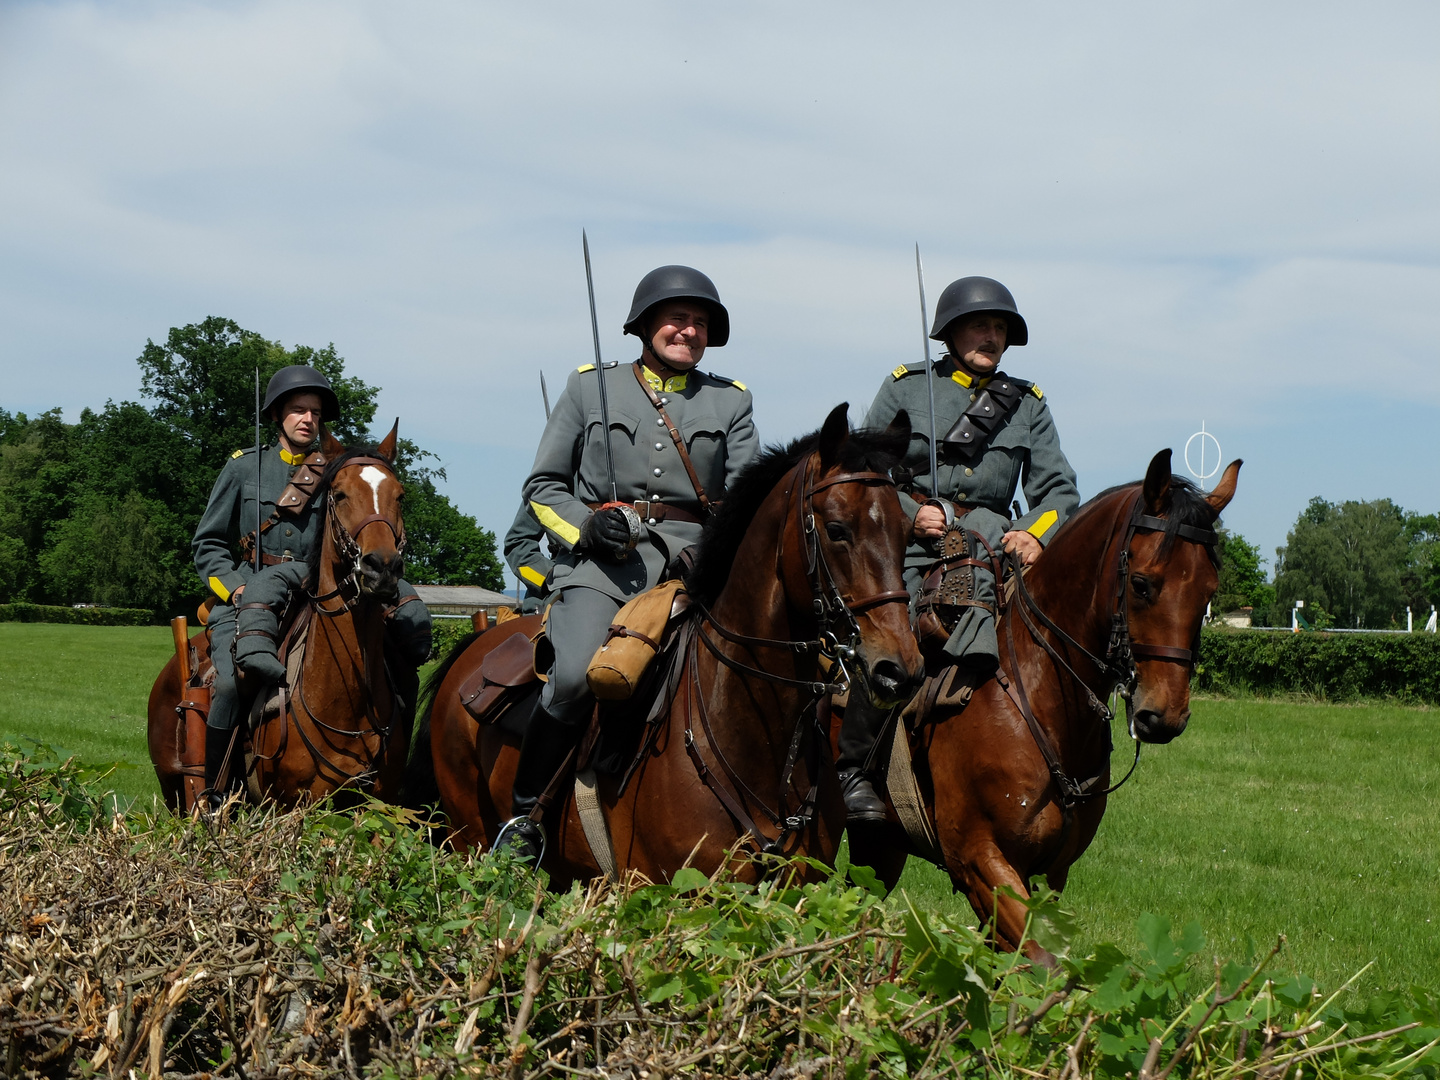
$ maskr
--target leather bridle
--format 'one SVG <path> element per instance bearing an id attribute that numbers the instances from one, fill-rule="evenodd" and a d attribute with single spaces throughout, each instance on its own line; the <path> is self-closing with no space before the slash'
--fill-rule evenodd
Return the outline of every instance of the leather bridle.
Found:
<path id="1" fill-rule="evenodd" d="M 397 554 L 403 554 L 407 543 L 407 538 L 402 520 L 398 528 L 394 521 L 382 514 L 373 513 L 361 520 L 351 533 L 340 519 L 334 496 L 332 479 L 326 490 L 326 518 L 337 553 L 343 566 L 348 567 L 338 579 L 337 587 L 324 595 L 313 595 L 317 610 L 323 615 L 333 617 L 350 610 L 350 606 L 358 599 L 361 591 L 359 575 L 363 553 L 358 544 L 358 537 L 368 527 L 377 523 L 385 525 L 390 531 L 395 542 Z M 369 456 L 357 456 L 343 461 L 338 471 L 355 466 L 376 466 L 396 479 L 393 464 L 382 458 Z M 337 609 L 325 609 L 321 603 L 340 598 L 341 606 Z"/>
<path id="2" fill-rule="evenodd" d="M 831 695 L 848 692 L 852 681 L 846 662 L 854 662 L 861 631 L 856 616 L 888 603 L 909 603 L 908 590 L 894 590 L 848 601 L 842 593 L 820 545 L 813 502 L 816 493 L 841 484 L 896 485 L 888 474 L 872 471 L 844 472 L 812 483 L 811 476 L 816 455 L 813 451 L 792 469 L 786 495 L 786 513 L 779 530 L 776 559 L 777 574 L 783 581 L 785 545 L 792 509 L 799 522 L 805 545 L 805 570 L 818 629 L 815 638 L 804 640 L 757 638 L 737 633 L 723 626 L 704 605 L 696 601 L 701 617 L 690 645 L 691 699 L 699 709 L 686 708 L 685 746 L 703 783 L 712 790 L 742 832 L 751 836 L 763 854 L 781 854 L 789 836 L 805 831 L 815 816 L 822 748 L 828 751 L 828 706 Z M 723 754 L 711 728 L 698 681 L 698 645 L 703 642 L 720 663 L 742 675 L 803 691 L 809 696 L 796 723 L 781 776 L 779 807 L 773 811 L 743 780 Z M 803 680 L 775 674 L 727 656 L 705 630 L 708 624 L 723 639 L 753 651 L 757 648 L 783 650 L 798 656 L 813 655 L 830 660 L 842 675 L 841 681 Z M 717 778 L 696 742 L 691 712 L 698 711 L 704 738 L 736 793 L 757 806 L 778 832 L 768 840 L 742 803 Z M 807 763 L 812 785 L 791 814 L 786 799 L 807 732 L 813 732 Z"/>
<path id="3" fill-rule="evenodd" d="M 1175 538 L 1203 545 L 1213 565 L 1219 568 L 1218 537 L 1213 528 L 1204 529 L 1182 524 L 1176 525 L 1158 516 L 1144 514 L 1143 493 L 1137 490 L 1125 519 L 1126 525 L 1115 566 L 1115 599 L 1106 654 L 1097 657 L 1062 629 L 1041 610 L 1026 587 L 1018 557 L 1009 555 L 1019 603 L 1014 604 L 1033 640 L 1084 689 L 1089 707 L 1102 719 L 1108 733 L 1114 714 L 1041 631 L 1041 626 L 1095 667 L 1103 682 L 1117 687 L 1126 707 L 1128 732 L 1135 743 L 1135 754 L 1130 769 L 1117 783 L 1100 789 L 1099 784 L 1108 769 L 1108 762 L 1096 775 L 1078 782 L 1065 771 L 1056 748 L 1036 717 L 1024 685 L 1014 641 L 1013 619 L 1005 619 L 1005 639 L 1013 678 L 1009 679 L 998 669 L 996 677 L 1026 721 L 1060 793 L 1061 804 L 1068 820 L 1070 810 L 1077 804 L 1114 792 L 1129 779 L 1138 763 L 1141 744 L 1134 730 L 1133 694 L 1138 680 L 1137 661 L 1162 661 L 1185 664 L 1193 672 L 1199 650 L 1198 632 L 1189 649 L 1136 642 L 1132 639 L 1129 622 L 1128 592 L 1131 545 L 1137 532 L 1169 532 Z"/>

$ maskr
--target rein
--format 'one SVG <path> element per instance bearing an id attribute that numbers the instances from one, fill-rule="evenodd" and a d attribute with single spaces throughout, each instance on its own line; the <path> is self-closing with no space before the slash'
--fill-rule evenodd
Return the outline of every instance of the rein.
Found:
<path id="1" fill-rule="evenodd" d="M 1014 639 L 1013 619 L 1005 619 L 1005 639 L 1014 677 L 1009 679 L 997 668 L 996 677 L 1025 720 L 1059 791 L 1067 820 L 1074 805 L 1112 793 L 1125 784 L 1137 768 L 1141 744 L 1134 731 L 1133 694 L 1138 678 L 1137 660 L 1155 660 L 1187 664 L 1193 672 L 1199 649 L 1198 636 L 1189 649 L 1134 642 L 1130 633 L 1127 589 L 1132 542 L 1137 532 L 1166 532 L 1172 525 L 1163 518 L 1143 513 L 1142 492 L 1137 491 L 1130 505 L 1125 532 L 1115 566 L 1116 582 L 1115 605 L 1106 652 L 1102 658 L 1084 647 L 1042 611 L 1027 588 L 1018 558 L 1008 554 L 1016 586 L 1016 608 L 1032 639 L 1085 690 L 1088 705 L 1109 729 L 1115 715 L 1106 702 L 1102 701 L 1040 629 L 1057 636 L 1066 648 L 1078 653 L 1095 666 L 1103 680 L 1118 686 L 1126 706 L 1127 728 L 1136 748 L 1130 769 L 1116 784 L 1096 790 L 1109 764 L 1087 780 L 1077 782 L 1064 769 L 1057 750 L 1033 710 L 1022 677 Z M 1209 559 L 1218 565 L 1218 537 L 1214 529 L 1203 529 L 1181 524 L 1173 529 L 1176 537 L 1205 546 Z"/>
<path id="2" fill-rule="evenodd" d="M 804 831 L 814 819 L 819 785 L 819 746 L 828 744 L 828 732 L 822 728 L 821 713 L 828 713 L 829 695 L 848 692 L 852 680 L 845 663 L 854 659 L 861 632 L 855 616 L 886 603 L 909 601 L 908 590 L 896 590 L 848 601 L 841 592 L 819 542 L 812 499 L 816 493 L 840 484 L 895 484 L 889 475 L 872 471 L 842 473 L 811 484 L 812 452 L 791 471 L 784 519 L 781 523 L 776 558 L 777 573 L 783 581 L 783 559 L 791 512 L 790 491 L 795 493 L 793 504 L 805 538 L 806 576 L 812 593 L 812 609 L 817 621 L 817 637 L 806 640 L 758 638 L 740 634 L 723 626 L 706 606 L 696 601 L 701 617 L 690 645 L 691 697 L 698 709 L 701 729 L 720 767 L 740 796 L 738 800 L 716 777 L 696 742 L 691 707 L 686 708 L 685 746 L 702 782 L 714 793 L 740 829 L 753 837 L 762 854 L 781 854 L 789 836 Z M 810 696 L 796 721 L 781 777 L 779 807 L 775 812 L 743 781 L 721 750 L 713 733 L 698 682 L 698 649 L 701 641 L 720 663 L 742 676 L 806 692 Z M 707 624 L 723 639 L 752 651 L 758 648 L 784 650 L 798 657 L 812 655 L 830 660 L 841 671 L 842 681 L 805 680 L 779 675 L 742 662 L 724 653 L 706 631 Z M 807 761 L 812 786 L 800 800 L 794 814 L 788 813 L 787 796 L 805 739 L 812 726 L 816 730 Z M 767 840 L 741 802 L 752 801 L 779 832 L 774 839 Z"/>

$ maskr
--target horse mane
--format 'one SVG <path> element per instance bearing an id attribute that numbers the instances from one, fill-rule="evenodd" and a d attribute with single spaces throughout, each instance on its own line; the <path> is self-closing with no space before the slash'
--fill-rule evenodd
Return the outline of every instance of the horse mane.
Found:
<path id="1" fill-rule="evenodd" d="M 704 604 L 713 604 L 728 579 L 738 548 L 761 505 L 791 469 L 818 446 L 819 431 L 795 439 L 786 446 L 772 445 L 764 449 L 759 457 L 743 470 L 726 492 L 720 508 L 705 524 L 693 570 L 686 577 L 686 588 Z M 872 471 L 886 473 L 903 459 L 908 440 L 885 429 L 859 429 L 851 431 L 841 446 L 839 465 L 847 471 Z"/>
<path id="2" fill-rule="evenodd" d="M 1164 511 L 1166 524 L 1158 554 L 1162 558 L 1167 557 L 1180 528 L 1186 526 L 1201 529 L 1212 529 L 1218 517 L 1198 487 L 1189 479 L 1172 474 L 1167 506 Z M 1075 520 L 1084 512 L 1097 505 L 1106 498 L 1119 492 L 1142 487 L 1144 480 L 1108 487 L 1086 503 L 1070 520 Z"/>

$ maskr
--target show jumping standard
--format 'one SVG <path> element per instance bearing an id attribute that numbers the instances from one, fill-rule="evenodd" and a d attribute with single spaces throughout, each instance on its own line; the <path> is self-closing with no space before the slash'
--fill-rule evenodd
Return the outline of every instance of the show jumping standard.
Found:
<path id="1" fill-rule="evenodd" d="M 977 688 L 967 705 L 947 701 L 943 686 L 950 669 L 929 680 L 904 714 L 923 822 L 939 850 L 924 852 L 925 839 L 907 841 L 906 829 L 893 823 L 850 829 L 851 862 L 872 866 L 891 888 L 899 878 L 908 852 L 939 862 L 985 924 L 994 916 L 997 943 L 1012 950 L 1021 943 L 1027 912 L 1022 904 L 995 891 L 1003 885 L 1026 897 L 1030 878 L 1042 874 L 1057 891 L 1096 834 L 1110 788 L 1111 715 L 1106 702 L 1117 686 L 1125 698 L 1132 735 L 1139 741 L 1165 744 L 1183 732 L 1189 718 L 1189 686 L 1205 611 L 1218 582 L 1215 520 L 1234 495 L 1241 461 L 1229 464 L 1214 492 L 1206 496 L 1170 472 L 1170 450 L 1155 455 L 1143 482 L 1112 489 L 1089 501 L 1073 515 L 1032 568 L 1013 582 L 1001 614 L 999 674 Z M 1053 964 L 1053 958 L 1031 940 L 1024 950 L 1036 960 Z M 890 803 L 896 807 L 905 796 L 891 768 Z"/>
<path id="2" fill-rule="evenodd" d="M 731 868 L 748 881 L 763 873 L 755 852 L 834 859 L 845 818 L 823 731 L 824 705 L 845 681 L 844 668 L 886 705 L 904 701 L 918 684 L 924 668 L 909 623 L 901 571 L 908 526 L 888 471 L 908 444 L 908 418 L 882 433 L 849 431 L 844 405 L 831 412 L 819 434 L 768 453 L 743 472 L 705 532 L 694 573 L 688 579 L 693 606 L 679 622 L 679 652 L 663 681 L 674 695 L 660 699 L 636 746 L 612 773 L 599 775 L 594 792 L 603 812 L 616 867 L 662 881 L 687 864 L 711 874 L 741 842 Z M 415 754 L 428 750 L 454 844 L 486 849 L 508 816 L 519 738 L 502 724 L 478 725 L 462 705 L 460 694 L 487 656 L 515 638 L 517 619 L 459 644 L 436 675 Z M 551 837 L 543 863 L 555 889 L 605 872 L 586 839 L 568 776 L 547 818 Z"/>
<path id="3" fill-rule="evenodd" d="M 396 601 L 406 539 L 399 500 L 403 488 L 393 472 L 398 425 L 378 447 L 347 449 L 327 433 L 321 449 L 326 462 L 319 490 L 326 498 L 326 516 L 317 566 L 312 568 L 308 591 L 297 596 L 280 632 L 291 653 L 288 687 L 266 689 L 252 710 L 248 746 L 243 731 L 231 753 L 230 775 L 243 769 L 251 799 L 270 798 L 285 806 L 323 797 L 348 784 L 393 801 L 403 776 L 410 731 L 386 670 L 383 644 L 386 609 Z M 186 777 L 193 779 L 198 766 L 184 761 L 198 733 L 185 731 L 188 715 L 177 709 L 182 701 L 180 664 L 172 657 L 157 679 L 149 700 L 148 745 L 164 797 L 172 809 L 189 810 L 194 793 L 187 791 Z M 207 633 L 190 638 L 198 681 L 209 667 Z"/>

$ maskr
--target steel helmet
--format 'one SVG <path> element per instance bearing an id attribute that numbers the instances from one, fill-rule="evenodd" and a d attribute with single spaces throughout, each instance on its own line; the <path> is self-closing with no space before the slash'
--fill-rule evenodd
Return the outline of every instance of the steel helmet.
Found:
<path id="1" fill-rule="evenodd" d="M 289 365 L 278 370 L 268 381 L 261 412 L 268 417 L 271 409 L 289 395 L 297 392 L 306 391 L 316 393 L 322 400 L 322 422 L 335 422 L 341 417 L 338 399 L 330 383 L 324 374 L 314 368 L 303 365 Z"/>
<path id="2" fill-rule="evenodd" d="M 1017 310 L 1012 294 L 1003 284 L 991 278 L 971 275 L 953 282 L 945 288 L 938 300 L 934 322 L 930 337 L 943 342 L 949 325 L 957 319 L 971 314 L 994 313 L 1004 315 L 1008 323 L 1007 345 L 1022 346 L 1028 342 L 1028 329 L 1024 319 Z"/>
<path id="3" fill-rule="evenodd" d="M 696 269 L 680 265 L 666 265 L 651 271 L 642 278 L 635 292 L 631 310 L 624 325 L 625 333 L 643 337 L 642 324 L 648 311 L 657 304 L 667 300 L 682 298 L 703 300 L 713 309 L 712 322 L 708 329 L 708 346 L 721 347 L 727 343 L 729 335 L 729 318 L 727 310 L 720 300 L 717 290 L 710 278 Z"/>

